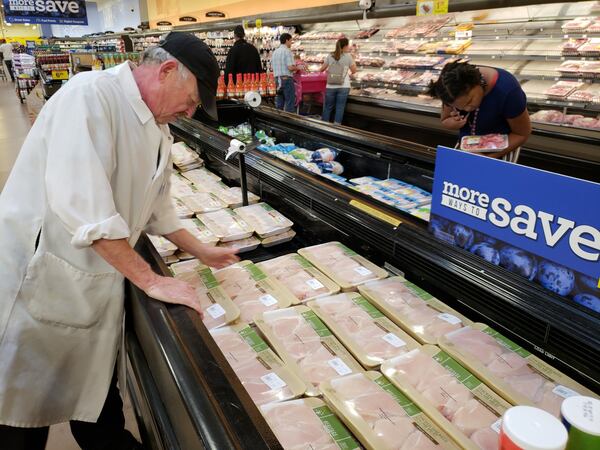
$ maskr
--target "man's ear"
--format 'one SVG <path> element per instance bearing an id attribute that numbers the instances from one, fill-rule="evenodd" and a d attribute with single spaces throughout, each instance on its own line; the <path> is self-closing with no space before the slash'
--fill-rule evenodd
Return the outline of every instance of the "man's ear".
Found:
<path id="1" fill-rule="evenodd" d="M 163 81 L 172 73 L 178 70 L 178 65 L 180 64 L 176 61 L 171 59 L 164 62 L 160 65 L 159 72 L 159 81 Z"/>

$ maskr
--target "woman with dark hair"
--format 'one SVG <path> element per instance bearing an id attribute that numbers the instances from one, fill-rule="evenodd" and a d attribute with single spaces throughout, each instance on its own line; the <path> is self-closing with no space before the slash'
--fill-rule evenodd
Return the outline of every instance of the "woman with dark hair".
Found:
<path id="1" fill-rule="evenodd" d="M 438 80 L 429 85 L 429 95 L 442 100 L 441 122 L 443 127 L 452 130 L 459 130 L 460 138 L 471 135 L 503 134 L 508 135 L 509 145 L 505 150 L 493 153 L 484 153 L 488 156 L 516 162 L 520 148 L 526 141 L 531 133 L 531 124 L 527 108 L 527 98 L 519 83 L 513 75 L 503 69 L 481 66 L 476 66 L 463 62 L 455 62 L 445 65 Z"/>
<path id="2" fill-rule="evenodd" d="M 322 120 L 329 122 L 332 112 L 335 106 L 335 112 L 334 123 L 341 124 L 343 117 L 348 95 L 350 91 L 350 84 L 349 71 L 353 74 L 358 70 L 350 53 L 350 47 L 348 38 L 342 38 L 337 41 L 335 51 L 329 55 L 320 69 L 321 72 L 327 71 L 328 75 L 327 81 L 326 92 L 323 110 Z"/>

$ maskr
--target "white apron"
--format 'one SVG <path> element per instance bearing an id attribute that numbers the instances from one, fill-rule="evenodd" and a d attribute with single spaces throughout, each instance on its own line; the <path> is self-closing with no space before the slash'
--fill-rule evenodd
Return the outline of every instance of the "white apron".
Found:
<path id="1" fill-rule="evenodd" d="M 45 105 L 26 139 L 0 198 L 0 424 L 24 427 L 39 427 L 71 420 L 96 421 L 105 401 L 122 338 L 123 310 L 123 277 L 90 248 L 94 240 L 127 238 L 133 247 L 144 229 L 154 234 L 168 234 L 181 228 L 170 201 L 170 148 L 172 140 L 167 126 L 158 126 L 141 97 L 132 75 L 130 65 L 126 63 L 107 71 L 83 73 L 73 78 Z"/>

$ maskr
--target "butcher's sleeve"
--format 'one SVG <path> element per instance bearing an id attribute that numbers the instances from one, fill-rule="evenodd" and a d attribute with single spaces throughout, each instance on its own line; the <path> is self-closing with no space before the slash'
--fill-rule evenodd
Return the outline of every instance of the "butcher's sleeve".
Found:
<path id="1" fill-rule="evenodd" d="M 129 226 L 117 211 L 110 182 L 110 178 L 116 164 L 114 142 L 111 111 L 107 98 L 100 86 L 92 85 L 82 85 L 71 87 L 67 84 L 63 89 L 45 113 L 45 139 L 47 151 L 47 165 L 45 175 L 45 184 L 49 208 L 61 221 L 72 237 L 71 244 L 77 248 L 90 247 L 94 241 L 101 239 L 117 239 L 128 238 L 130 234 Z"/>
<path id="2" fill-rule="evenodd" d="M 161 187 L 159 194 L 153 205 L 153 211 L 145 231 L 151 234 L 164 236 L 183 228 L 175 210 L 170 193 L 171 187 L 171 178 L 172 166 L 170 161 L 164 173 L 165 181 Z"/>

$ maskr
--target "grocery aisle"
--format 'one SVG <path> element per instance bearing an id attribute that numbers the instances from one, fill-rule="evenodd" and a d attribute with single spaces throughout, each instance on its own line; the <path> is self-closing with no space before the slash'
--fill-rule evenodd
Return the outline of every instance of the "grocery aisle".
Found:
<path id="1" fill-rule="evenodd" d="M 0 190 L 4 187 L 5 182 L 17 156 L 21 146 L 30 128 L 30 122 L 28 118 L 26 107 L 20 103 L 15 93 L 14 84 L 8 80 L 8 82 L 0 81 Z"/>

